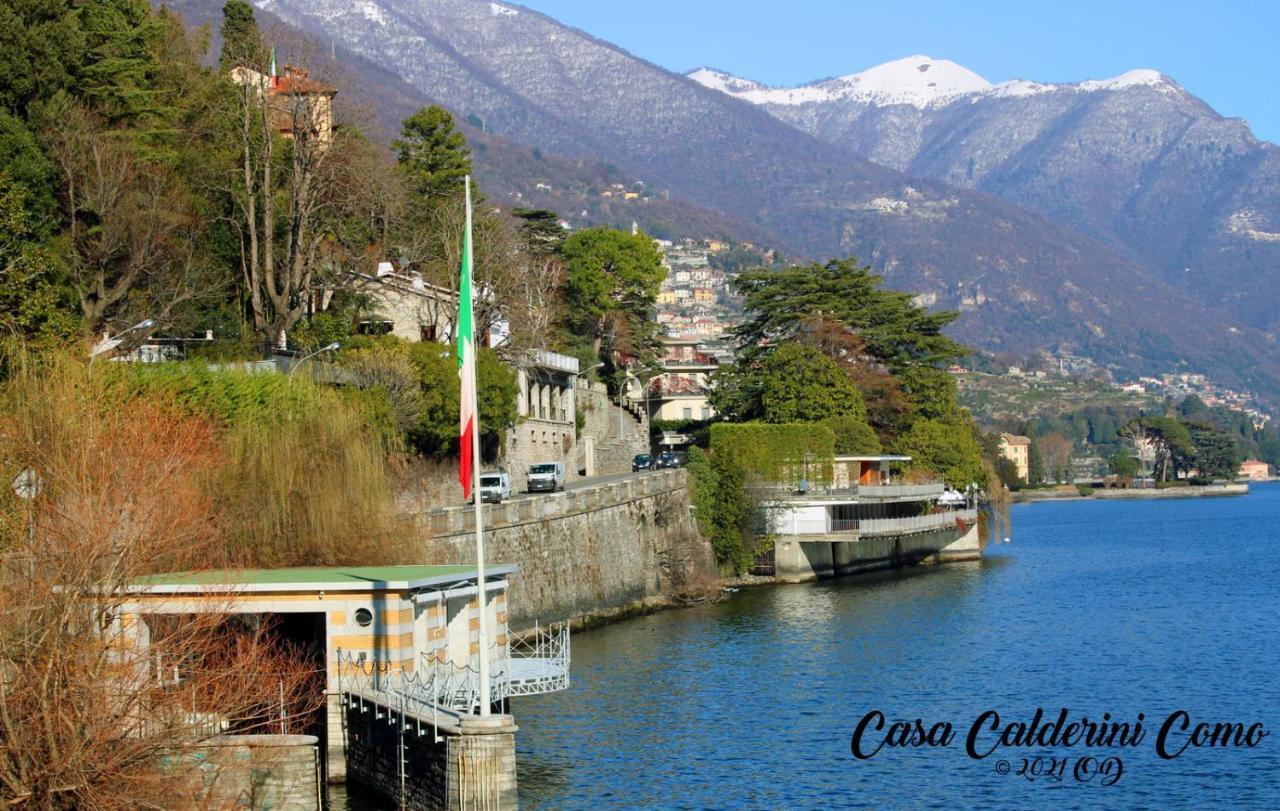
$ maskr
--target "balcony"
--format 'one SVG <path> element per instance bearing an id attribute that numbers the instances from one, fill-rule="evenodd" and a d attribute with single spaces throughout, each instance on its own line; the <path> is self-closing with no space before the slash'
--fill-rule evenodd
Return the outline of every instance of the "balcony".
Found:
<path id="1" fill-rule="evenodd" d="M 843 540 L 839 536 L 849 536 L 847 540 L 855 540 L 861 537 L 909 534 L 932 531 L 955 527 L 958 521 L 971 524 L 977 521 L 977 511 L 972 509 L 946 511 L 917 516 L 894 518 L 834 518 L 829 511 L 822 515 L 792 515 L 784 519 L 773 529 L 776 534 L 784 536 L 822 536 L 830 540 Z"/>

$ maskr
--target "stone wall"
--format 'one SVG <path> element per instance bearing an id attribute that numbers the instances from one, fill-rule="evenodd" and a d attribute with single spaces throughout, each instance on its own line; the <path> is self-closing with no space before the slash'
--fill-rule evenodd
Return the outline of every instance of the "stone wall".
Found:
<path id="1" fill-rule="evenodd" d="M 699 535 L 689 504 L 686 470 L 657 472 L 615 483 L 486 507 L 486 559 L 493 564 L 518 564 L 519 572 L 512 576 L 508 597 L 510 627 L 519 631 L 537 622 L 547 623 L 605 612 L 649 599 L 666 596 L 716 573 L 712 549 Z M 474 515 L 471 508 L 443 508 L 417 516 L 425 540 L 426 562 L 474 563 Z"/>
<path id="2" fill-rule="evenodd" d="M 570 396 L 564 398 L 571 410 L 568 422 L 528 415 L 526 406 L 518 424 L 507 431 L 504 458 L 499 466 L 511 476 L 513 492 L 524 492 L 528 467 L 539 462 L 561 461 L 565 464 L 567 480 L 574 480 L 584 475 L 600 475 L 630 472 L 633 455 L 648 452 L 648 425 L 641 408 L 630 408 L 624 411 L 619 435 L 619 409 L 609 396 L 605 386 L 579 378 Z M 584 425 L 579 433 L 576 426 L 576 414 L 579 410 L 584 416 Z M 594 457 L 588 471 L 588 454 Z"/>
<path id="3" fill-rule="evenodd" d="M 317 739 L 314 735 L 229 735 L 215 737 L 195 751 L 179 758 L 187 768 L 176 768 L 172 789 L 175 805 L 208 808 L 281 809 L 319 809 L 321 797 Z"/>

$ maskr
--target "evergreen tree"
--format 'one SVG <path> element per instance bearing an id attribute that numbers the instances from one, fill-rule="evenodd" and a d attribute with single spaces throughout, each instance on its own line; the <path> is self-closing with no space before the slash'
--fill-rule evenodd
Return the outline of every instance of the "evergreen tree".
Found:
<path id="1" fill-rule="evenodd" d="M 564 241 L 563 251 L 566 262 L 566 302 L 573 328 L 580 334 L 592 338 L 595 355 L 601 357 L 601 350 L 624 352 L 642 359 L 653 354 L 656 346 L 655 326 L 651 318 L 659 287 L 665 274 L 660 255 L 649 236 L 598 227 L 577 232 Z M 610 336 L 606 347 L 605 336 Z"/>
<path id="2" fill-rule="evenodd" d="M 48 235 L 54 224 L 57 203 L 54 194 L 54 170 L 39 146 L 35 137 L 21 118 L 0 109 L 0 173 L 6 174 L 11 181 L 24 187 L 25 192 L 23 204 L 29 215 L 26 227 L 33 233 L 42 238 Z"/>
<path id="3" fill-rule="evenodd" d="M 882 288 L 883 279 L 849 258 L 779 270 L 752 270 L 735 277 L 733 287 L 745 297 L 744 308 L 748 315 L 734 333 L 741 351 L 751 357 L 767 345 L 790 339 L 807 319 L 819 314 L 841 321 L 862 339 L 870 355 L 896 372 L 913 365 L 936 365 L 964 356 L 967 350 L 940 332 L 959 315 L 955 312 L 931 313 L 915 305 L 910 294 Z"/>
<path id="4" fill-rule="evenodd" d="M 23 185 L 0 173 L 0 338 L 14 337 L 68 336 L 76 329 L 76 323 L 71 314 L 74 306 L 60 266 L 55 257 L 36 238 L 26 200 L 28 193 Z"/>
<path id="5" fill-rule="evenodd" d="M 75 5 L 69 0 L 8 0 L 0 4 L 0 107 L 24 116 L 33 102 L 72 87 L 85 55 L 85 41 Z"/>
<path id="6" fill-rule="evenodd" d="M 263 60 L 263 46 L 259 36 L 253 7 L 245 0 L 228 0 L 223 7 L 223 22 L 220 30 L 222 45 L 219 61 L 219 70 L 225 73 L 238 66 L 246 66 L 259 69 Z"/>
<path id="7" fill-rule="evenodd" d="M 81 6 L 80 23 L 85 38 L 86 58 L 77 87 L 80 96 L 111 124 L 136 124 L 158 112 L 154 86 L 158 64 L 155 52 L 161 30 L 147 0 L 96 0 Z"/>
<path id="8" fill-rule="evenodd" d="M 560 227 L 558 213 L 545 209 L 537 209 L 517 208 L 511 211 L 512 216 L 522 221 L 519 227 L 520 232 L 528 248 L 534 253 L 546 255 L 561 253 L 566 234 L 565 228 Z"/>
<path id="9" fill-rule="evenodd" d="M 1187 426 L 1195 450 L 1194 463 L 1200 477 L 1211 479 L 1233 479 L 1238 474 L 1243 457 L 1236 441 L 1231 435 L 1211 424 L 1204 422 L 1194 422 Z"/>
<path id="10" fill-rule="evenodd" d="M 444 197 L 461 191 L 464 177 L 471 172 L 471 163 L 465 137 L 456 128 L 452 117 L 448 111 L 438 106 L 432 105 L 413 114 L 403 122 L 401 138 L 392 142 L 399 164 L 407 176 L 411 191 L 429 200 Z"/>

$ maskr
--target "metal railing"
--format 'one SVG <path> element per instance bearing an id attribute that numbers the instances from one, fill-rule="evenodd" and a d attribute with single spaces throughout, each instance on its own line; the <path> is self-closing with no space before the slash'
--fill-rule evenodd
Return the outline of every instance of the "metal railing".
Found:
<path id="1" fill-rule="evenodd" d="M 442 709 L 450 715 L 472 714 L 478 711 L 484 698 L 481 694 L 478 669 L 473 660 L 460 664 L 447 659 L 443 648 L 421 653 L 414 673 L 384 662 L 373 662 L 338 651 L 338 692 L 361 697 L 422 716 L 437 716 Z M 566 689 L 569 685 L 570 641 L 568 624 L 544 628 L 540 626 L 518 638 L 509 637 L 506 646 L 492 646 L 489 704 L 494 705 L 513 696 L 541 694 Z"/>
<path id="2" fill-rule="evenodd" d="M 868 497 L 914 497 L 925 498 L 942 495 L 946 488 L 942 482 L 908 485 L 858 485 L 855 489 L 856 495 Z"/>
<path id="3" fill-rule="evenodd" d="M 921 532 L 956 526 L 958 520 L 968 523 L 976 522 L 977 518 L 976 510 L 964 510 L 960 511 L 949 511 L 918 516 L 899 518 L 865 519 L 857 520 L 860 535 L 873 535 Z"/>
<path id="4" fill-rule="evenodd" d="M 920 532 L 940 529 L 956 525 L 957 520 L 969 523 L 977 521 L 977 510 L 960 510 L 934 513 L 924 515 L 898 518 L 845 518 L 833 517 L 828 513 L 822 516 L 791 516 L 778 522 L 774 529 L 779 535 L 833 535 L 845 533 L 856 533 L 863 536 Z"/>
<path id="5" fill-rule="evenodd" d="M 569 684 L 570 642 L 569 627 L 566 623 L 545 628 L 535 624 L 534 630 L 518 638 L 510 638 L 503 676 L 505 687 L 504 697 L 539 694 L 567 689 Z"/>

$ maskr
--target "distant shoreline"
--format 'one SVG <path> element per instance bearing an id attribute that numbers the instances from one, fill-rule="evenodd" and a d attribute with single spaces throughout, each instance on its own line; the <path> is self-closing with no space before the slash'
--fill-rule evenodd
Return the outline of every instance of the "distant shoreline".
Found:
<path id="1" fill-rule="evenodd" d="M 1088 495 L 1082 495 L 1074 489 L 1028 490 L 1016 491 L 1012 493 L 1012 502 L 1017 503 L 1027 503 L 1039 501 L 1168 499 L 1214 497 L 1228 497 L 1248 495 L 1250 485 L 1243 483 L 1237 484 L 1212 486 L 1189 486 L 1162 488 L 1122 489 L 1117 488 L 1111 489 L 1098 488 Z"/>

